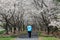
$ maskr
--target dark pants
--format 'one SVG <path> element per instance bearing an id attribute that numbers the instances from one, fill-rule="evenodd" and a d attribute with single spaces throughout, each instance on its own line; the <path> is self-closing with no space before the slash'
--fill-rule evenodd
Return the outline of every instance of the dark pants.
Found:
<path id="1" fill-rule="evenodd" d="M 31 37 L 31 31 L 28 31 L 28 35 L 30 39 Z"/>

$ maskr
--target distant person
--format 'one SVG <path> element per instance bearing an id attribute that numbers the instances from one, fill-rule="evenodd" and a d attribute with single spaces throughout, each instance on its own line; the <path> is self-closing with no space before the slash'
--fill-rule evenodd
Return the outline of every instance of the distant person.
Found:
<path id="1" fill-rule="evenodd" d="M 28 25 L 27 28 L 29 38 L 31 38 L 32 26 L 30 25 Z"/>

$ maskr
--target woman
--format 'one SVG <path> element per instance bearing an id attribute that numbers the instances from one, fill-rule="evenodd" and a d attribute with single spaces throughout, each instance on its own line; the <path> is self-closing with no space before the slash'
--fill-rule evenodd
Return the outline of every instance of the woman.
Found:
<path id="1" fill-rule="evenodd" d="M 32 26 L 30 25 L 28 25 L 27 28 L 29 38 L 31 38 Z"/>

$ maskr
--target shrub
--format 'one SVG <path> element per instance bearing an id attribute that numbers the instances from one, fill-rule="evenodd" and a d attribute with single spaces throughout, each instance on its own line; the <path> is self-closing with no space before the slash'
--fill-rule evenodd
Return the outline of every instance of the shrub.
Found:
<path id="1" fill-rule="evenodd" d="M 2 31 L 0 31 L 0 34 L 2 34 L 6 31 L 4 30 Z"/>

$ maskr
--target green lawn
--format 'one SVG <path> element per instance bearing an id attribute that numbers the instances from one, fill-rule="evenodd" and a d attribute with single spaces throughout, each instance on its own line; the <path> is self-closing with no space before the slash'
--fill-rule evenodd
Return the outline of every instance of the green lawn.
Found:
<path id="1" fill-rule="evenodd" d="M 38 32 L 39 38 L 41 38 L 43 40 L 60 40 L 60 39 L 53 36 L 46 35 L 42 35 L 42 33 L 40 32 Z"/>
<path id="2" fill-rule="evenodd" d="M 13 35 L 11 36 L 0 36 L 0 40 L 12 40 L 17 36 Z"/>
<path id="3" fill-rule="evenodd" d="M 15 38 L 0 38 L 0 40 L 13 40 Z"/>
<path id="4" fill-rule="evenodd" d="M 16 36 L 15 35 L 7 36 L 1 36 L 1 34 L 2 34 L 6 31 L 4 30 L 0 30 L 0 40 L 13 40 Z"/>
<path id="5" fill-rule="evenodd" d="M 60 40 L 59 38 L 51 37 L 42 37 L 42 40 Z"/>

